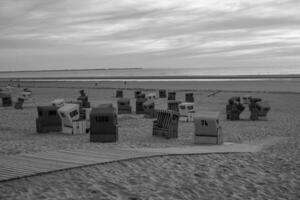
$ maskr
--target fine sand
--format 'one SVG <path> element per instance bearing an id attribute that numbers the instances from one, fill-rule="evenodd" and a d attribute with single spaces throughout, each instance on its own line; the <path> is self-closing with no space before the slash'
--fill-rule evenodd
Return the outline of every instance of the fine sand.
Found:
<path id="1" fill-rule="evenodd" d="M 203 110 L 221 111 L 221 123 L 224 134 L 224 140 L 228 142 L 260 143 L 264 139 L 274 137 L 283 137 L 280 142 L 275 143 L 261 152 L 253 154 L 248 153 L 174 156 L 156 157 L 126 161 L 62 171 L 49 174 L 0 183 L 0 199 L 300 199 L 300 142 L 299 138 L 300 122 L 300 105 L 299 82 L 286 82 L 281 84 L 265 81 L 256 85 L 252 82 L 227 82 L 224 86 L 219 82 L 200 82 L 199 85 L 183 82 L 171 85 L 170 81 L 164 84 L 153 82 L 127 82 L 124 96 L 131 98 L 131 105 L 135 111 L 134 88 L 144 88 L 149 92 L 157 91 L 152 89 L 157 88 L 177 89 L 177 99 L 184 101 L 184 91 L 192 90 L 195 95 L 197 113 Z M 58 133 L 36 134 L 35 128 L 36 108 L 31 105 L 25 105 L 23 111 L 0 107 L 0 155 L 12 155 L 27 152 L 34 152 L 64 149 L 97 149 L 113 147 L 167 147 L 187 145 L 193 145 L 193 124 L 180 122 L 179 127 L 179 138 L 167 140 L 160 138 L 152 137 L 152 119 L 146 119 L 141 115 L 119 115 L 119 142 L 114 144 L 105 144 L 89 143 L 89 135 L 79 135 L 71 136 Z M 50 82 L 37 83 L 28 82 L 20 84 L 31 88 L 37 105 L 47 105 L 51 101 L 57 98 L 64 98 L 68 100 L 77 99 L 79 88 L 84 88 L 92 105 L 112 102 L 116 106 L 115 88 L 125 88 L 124 82 L 101 82 L 96 87 L 94 82 L 83 83 L 79 82 Z M 242 115 L 243 121 L 226 121 L 225 116 L 225 104 L 230 96 L 242 96 L 250 93 L 252 96 L 264 98 L 272 107 L 267 119 L 253 122 L 248 120 L 249 115 L 248 108 Z M 166 99 L 157 99 L 155 108 L 166 108 Z M 14 99 L 19 95 L 21 89 L 14 87 Z M 216 90 L 223 90 L 214 96 L 207 96 Z"/>

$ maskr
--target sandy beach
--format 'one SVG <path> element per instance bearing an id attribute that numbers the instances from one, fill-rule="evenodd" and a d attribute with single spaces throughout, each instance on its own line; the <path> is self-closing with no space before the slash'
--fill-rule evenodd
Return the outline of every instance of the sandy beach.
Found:
<path id="1" fill-rule="evenodd" d="M 297 78 L 292 80 L 243 81 L 165 82 L 141 82 L 131 81 L 126 83 L 119 81 L 83 82 L 79 81 L 69 82 L 20 82 L 21 87 L 28 87 L 32 90 L 36 105 L 47 105 L 56 98 L 63 98 L 67 100 L 76 100 L 80 88 L 85 90 L 93 107 L 102 103 L 113 103 L 116 107 L 115 88 L 124 88 L 124 96 L 130 98 L 133 109 L 135 111 L 134 89 L 143 89 L 146 93 L 155 92 L 160 88 L 177 91 L 177 99 L 183 101 L 185 92 L 190 91 L 194 92 L 196 107 L 196 111 L 211 110 L 221 112 L 221 124 L 226 142 L 247 143 L 257 144 L 266 138 L 281 137 L 280 142 L 275 143 L 257 153 L 243 153 L 200 155 L 165 156 L 124 161 L 57 172 L 0 183 L 0 199 L 132 199 L 270 199 L 300 199 L 300 141 L 299 137 L 300 123 L 300 82 Z M 179 123 L 179 139 L 166 140 L 161 138 L 152 137 L 152 119 L 146 119 L 141 115 L 119 115 L 119 142 L 112 144 L 89 143 L 89 135 L 66 135 L 59 133 L 37 134 L 35 127 L 36 109 L 34 105 L 25 105 L 23 110 L 18 110 L 0 107 L 0 155 L 13 155 L 24 153 L 66 149 L 97 149 L 115 147 L 126 147 L 130 148 L 143 147 L 177 147 L 193 144 L 193 123 Z M 242 96 L 247 94 L 267 100 L 271 106 L 271 110 L 266 119 L 258 121 L 249 121 L 249 112 L 247 108 L 241 116 L 243 120 L 239 121 L 227 121 L 225 117 L 225 106 L 229 98 L 233 96 Z M 156 108 L 165 109 L 167 105 L 167 99 L 158 99 L 155 104 Z M 21 88 L 14 87 L 13 92 L 14 101 L 20 93 Z M 212 97 L 207 96 L 216 91 L 221 91 Z M 7 82 L 1 81 L 0 86 L 6 86 Z M 17 87 L 17 82 L 11 84 Z"/>

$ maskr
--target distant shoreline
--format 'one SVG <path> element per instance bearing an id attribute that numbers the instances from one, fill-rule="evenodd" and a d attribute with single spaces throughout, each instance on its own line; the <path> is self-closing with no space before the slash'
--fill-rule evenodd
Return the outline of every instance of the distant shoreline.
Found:
<path id="1" fill-rule="evenodd" d="M 288 74 L 284 75 L 222 75 L 218 76 L 212 75 L 179 75 L 157 76 L 67 76 L 55 77 L 51 76 L 47 77 L 38 77 L 34 76 L 30 77 L 21 77 L 23 76 L 15 77 L 0 77 L 0 80 L 33 80 L 67 80 L 79 80 L 88 79 L 92 81 L 93 80 L 100 79 L 107 80 L 111 79 L 124 80 L 153 80 L 174 79 L 174 80 L 178 79 L 195 80 L 200 79 L 198 80 L 204 79 L 202 80 L 215 79 L 268 79 L 295 79 L 300 78 L 300 74 Z"/>

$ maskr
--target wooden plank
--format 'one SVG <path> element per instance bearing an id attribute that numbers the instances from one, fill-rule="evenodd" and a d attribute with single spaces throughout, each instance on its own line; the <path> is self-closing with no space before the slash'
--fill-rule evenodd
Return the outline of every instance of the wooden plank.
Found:
<path id="1" fill-rule="evenodd" d="M 124 157 L 125 156 L 121 156 L 109 155 L 103 154 L 96 152 L 97 153 L 93 152 L 84 152 L 80 151 L 70 152 L 61 151 L 61 152 L 70 154 L 83 156 L 88 157 L 92 159 L 95 159 L 95 162 L 97 159 L 97 162 L 101 162 L 103 159 L 103 162 L 114 160 L 116 159 L 117 160 Z"/>
<path id="2" fill-rule="evenodd" d="M 45 157 L 53 157 L 61 159 L 65 159 L 65 160 L 74 162 L 79 162 L 83 164 L 92 164 L 96 162 L 94 158 L 90 158 L 86 155 L 75 154 L 59 152 L 52 153 L 50 152 L 45 154 Z M 102 162 L 107 161 L 107 158 L 105 161 L 103 158 Z"/>
<path id="3" fill-rule="evenodd" d="M 87 161 L 89 160 L 80 159 L 79 157 L 71 157 L 70 155 L 66 155 L 59 153 L 47 153 L 43 154 L 44 159 L 47 159 L 54 160 L 67 162 L 74 163 L 74 165 L 78 164 L 82 165 L 86 165 L 90 163 L 91 161 L 92 160 Z"/>
<path id="4" fill-rule="evenodd" d="M 64 166 L 68 167 L 72 167 L 80 165 L 82 163 L 79 163 L 68 161 L 62 159 L 48 158 L 42 157 L 42 154 L 41 156 L 37 155 L 29 154 L 28 155 L 24 155 L 24 157 L 34 158 L 41 159 L 39 160 L 55 163 L 59 164 L 57 165 L 64 164 Z"/>

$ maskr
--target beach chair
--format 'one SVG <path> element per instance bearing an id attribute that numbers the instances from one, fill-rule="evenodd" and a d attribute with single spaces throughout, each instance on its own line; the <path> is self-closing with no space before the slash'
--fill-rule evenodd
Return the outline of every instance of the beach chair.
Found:
<path id="1" fill-rule="evenodd" d="M 132 108 L 130 104 L 130 99 L 126 98 L 120 98 L 120 100 L 119 98 L 117 102 L 118 110 L 118 114 L 127 114 L 132 112 Z"/>
<path id="2" fill-rule="evenodd" d="M 118 124 L 117 115 L 114 107 L 110 104 L 111 105 L 101 105 L 97 107 L 92 109 L 90 116 L 90 142 L 117 142 L 118 140 Z"/>
<path id="3" fill-rule="evenodd" d="M 2 104 L 3 107 L 8 107 L 12 106 L 12 97 L 10 93 L 3 93 L 1 94 Z"/>
<path id="4" fill-rule="evenodd" d="M 146 95 L 146 98 L 150 100 L 155 100 L 157 97 L 156 93 L 150 93 Z"/>
<path id="5" fill-rule="evenodd" d="M 121 90 L 117 90 L 116 93 L 116 98 L 123 98 L 123 91 Z"/>
<path id="6" fill-rule="evenodd" d="M 166 96 L 166 90 L 159 90 L 159 98 L 166 98 L 167 94 Z"/>
<path id="7" fill-rule="evenodd" d="M 251 97 L 249 106 L 250 116 L 250 120 L 256 121 L 254 120 L 259 120 L 259 117 L 266 117 L 267 113 L 270 111 L 270 107 L 268 103 L 266 101 L 262 101 L 262 99 L 258 98 L 252 98 Z"/>
<path id="8" fill-rule="evenodd" d="M 155 104 L 153 100 L 147 100 L 147 101 L 143 103 L 144 111 L 144 117 L 147 118 L 154 118 L 156 117 Z"/>
<path id="9" fill-rule="evenodd" d="M 17 109 L 23 109 L 23 107 L 24 99 L 22 97 L 18 97 L 17 102 L 15 104 L 14 108 Z"/>
<path id="10" fill-rule="evenodd" d="M 79 106 L 78 104 L 72 104 L 66 103 L 64 106 L 58 109 L 58 113 L 61 119 L 62 123 L 62 131 L 63 133 L 72 134 L 78 133 L 79 132 L 75 129 L 77 129 L 81 128 L 76 125 L 80 122 L 75 122 L 77 121 L 80 119 Z M 83 124 L 84 123 L 84 120 L 80 120 L 81 122 L 79 123 Z M 82 134 L 83 132 L 85 133 L 87 131 L 83 131 L 82 129 Z M 85 125 L 81 125 L 83 126 Z"/>
<path id="11" fill-rule="evenodd" d="M 57 111 L 58 109 L 58 107 L 54 106 L 38 106 L 37 108 L 38 116 L 36 119 L 36 129 L 37 133 L 58 132 L 57 131 L 62 131 L 62 123 Z"/>
<path id="12" fill-rule="evenodd" d="M 135 99 L 136 97 L 137 99 L 139 95 L 143 93 L 142 92 L 141 90 L 138 90 L 134 92 Z"/>
<path id="13" fill-rule="evenodd" d="M 195 110 L 195 104 L 190 102 L 183 102 L 178 105 L 180 116 L 180 121 L 191 122 L 194 120 Z"/>
<path id="14" fill-rule="evenodd" d="M 219 123 L 219 119 L 220 113 L 218 112 L 203 112 L 195 114 L 194 121 L 194 140 L 195 144 L 206 144 L 204 145 L 211 144 L 222 144 L 223 142 L 223 138 L 222 131 L 221 127 Z"/>
<path id="15" fill-rule="evenodd" d="M 194 94 L 192 93 L 186 93 L 185 96 L 185 102 L 194 102 Z"/>
<path id="16" fill-rule="evenodd" d="M 226 106 L 226 118 L 230 120 L 240 120 L 240 114 L 244 111 L 245 107 L 240 102 L 240 97 L 233 97 L 228 100 L 228 104 Z"/>
<path id="17" fill-rule="evenodd" d="M 246 95 L 242 97 L 242 103 L 244 104 L 248 104 L 246 105 L 250 104 L 250 99 L 251 101 L 252 96 L 248 95 Z"/>
<path id="18" fill-rule="evenodd" d="M 176 92 L 168 92 L 168 100 L 176 100 Z"/>
<path id="19" fill-rule="evenodd" d="M 175 111 L 167 110 L 158 110 L 156 111 L 157 119 L 153 121 L 153 130 L 152 135 L 155 136 L 159 136 L 167 138 L 167 139 L 172 138 L 177 138 L 178 136 L 178 129 L 179 117 L 179 113 Z"/>
<path id="20" fill-rule="evenodd" d="M 148 100 L 144 97 L 139 97 L 141 96 L 140 94 L 136 100 L 136 114 L 144 114 L 144 108 L 143 103 L 147 101 Z"/>
<path id="21" fill-rule="evenodd" d="M 85 93 L 84 90 L 80 90 L 80 95 L 77 99 L 77 101 L 80 101 L 81 103 L 80 109 L 81 108 L 90 108 L 90 102 L 88 101 L 88 97 Z"/>
<path id="22" fill-rule="evenodd" d="M 63 99 L 56 99 L 52 101 L 51 104 L 53 106 L 55 106 L 59 108 L 64 106 L 65 102 L 65 100 Z"/>
<path id="23" fill-rule="evenodd" d="M 168 103 L 168 110 L 172 110 L 178 112 L 179 112 L 179 108 L 178 107 L 181 102 L 182 101 L 173 100 L 169 100 Z"/>

